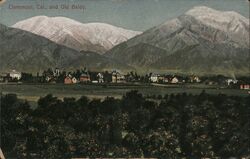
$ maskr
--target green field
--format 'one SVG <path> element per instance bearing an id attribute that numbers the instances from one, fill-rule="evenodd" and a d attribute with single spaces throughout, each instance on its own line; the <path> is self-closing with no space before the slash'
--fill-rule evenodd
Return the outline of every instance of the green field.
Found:
<path id="1" fill-rule="evenodd" d="M 1 84 L 0 87 L 2 93 L 5 94 L 12 93 L 17 94 L 19 98 L 27 100 L 33 102 L 37 101 L 41 97 L 45 96 L 48 94 L 52 94 L 60 98 L 69 97 L 73 97 L 78 98 L 82 96 L 86 96 L 90 98 L 99 98 L 103 99 L 107 96 L 111 96 L 113 97 L 120 98 L 127 92 L 131 90 L 137 90 L 144 95 L 154 95 L 158 96 L 159 95 L 183 93 L 184 92 L 194 94 L 199 94 L 204 90 L 210 94 L 217 94 L 221 93 L 229 95 L 246 96 L 248 95 L 248 91 L 244 90 L 234 89 L 221 88 L 214 86 L 208 86 L 199 84 L 193 85 L 158 85 L 136 84 L 126 84 L 116 85 L 112 84 L 106 85 L 83 85 L 79 84 L 75 85 L 53 84 Z"/>

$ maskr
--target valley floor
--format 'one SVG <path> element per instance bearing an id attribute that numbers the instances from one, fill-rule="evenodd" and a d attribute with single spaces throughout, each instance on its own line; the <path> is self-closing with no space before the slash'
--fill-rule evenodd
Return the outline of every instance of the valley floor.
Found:
<path id="1" fill-rule="evenodd" d="M 237 96 L 247 96 L 249 92 L 247 90 L 233 89 L 217 86 L 211 86 L 200 84 L 171 85 L 149 84 L 113 84 L 93 85 L 95 84 L 84 85 L 80 84 L 76 85 L 52 84 L 0 84 L 0 91 L 4 94 L 11 94 L 9 93 L 17 94 L 20 99 L 24 99 L 30 102 L 36 102 L 40 97 L 44 97 L 48 94 L 52 94 L 60 98 L 69 97 L 79 98 L 82 96 L 86 96 L 90 98 L 98 98 L 103 99 L 108 96 L 111 96 L 116 98 L 120 98 L 127 92 L 131 90 L 137 90 L 145 96 L 148 97 L 154 97 L 163 96 L 166 94 L 175 94 L 187 92 L 185 93 L 190 94 L 194 95 L 199 94 L 204 90 L 209 94 L 220 94 L 220 93 L 228 95 Z"/>

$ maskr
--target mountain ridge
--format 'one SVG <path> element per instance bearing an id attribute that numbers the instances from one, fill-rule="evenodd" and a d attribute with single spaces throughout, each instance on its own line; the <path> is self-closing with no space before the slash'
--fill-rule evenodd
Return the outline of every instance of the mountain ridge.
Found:
<path id="1" fill-rule="evenodd" d="M 246 22 L 250 21 L 234 12 L 225 12 L 217 11 L 213 9 L 205 7 L 196 7 L 183 14 L 178 17 L 154 27 L 135 37 L 109 50 L 105 55 L 123 61 L 137 69 L 165 71 L 172 70 L 179 72 L 194 73 L 198 74 L 205 73 L 218 74 L 216 73 L 225 74 L 231 73 L 244 74 L 250 73 L 248 61 L 249 59 L 249 27 Z M 157 53 L 157 50 L 164 50 L 165 54 L 160 54 L 155 53 L 154 59 L 160 59 L 154 63 L 149 62 L 143 66 L 139 65 L 136 66 L 133 62 L 136 56 L 134 56 L 134 59 L 129 58 L 130 51 L 131 52 L 141 57 L 145 54 L 149 54 L 146 49 L 138 47 L 134 47 L 142 43 L 147 45 L 147 47 L 151 46 Z M 214 24 L 207 25 L 204 20 L 209 21 L 213 21 Z M 209 15 L 214 15 L 218 14 L 219 20 L 214 20 L 214 16 Z M 138 58 L 138 64 L 143 63 L 143 58 Z M 222 21 L 223 23 L 224 27 L 217 27 Z M 244 23 L 242 24 L 237 24 L 238 20 Z M 245 30 L 240 30 L 236 28 L 242 28 Z M 225 19 L 220 19 L 226 15 Z M 215 59 L 218 63 L 213 63 Z M 199 60 L 203 61 L 201 64 Z M 236 23 L 233 26 L 232 23 Z M 199 16 L 201 16 L 201 21 Z"/>
<path id="2" fill-rule="evenodd" d="M 197 74 L 219 74 L 230 75 L 234 74 L 243 75 L 250 74 L 250 67 L 249 62 L 250 58 L 249 45 L 249 19 L 246 18 L 235 12 L 223 12 L 202 6 L 193 8 L 182 15 L 169 21 L 165 22 L 131 38 L 122 42 L 105 52 L 104 56 L 92 51 L 75 50 L 64 45 L 60 45 L 54 42 L 50 39 L 55 37 L 61 39 L 63 43 L 71 44 L 71 46 L 78 47 L 82 41 L 72 36 L 67 27 L 72 27 L 70 23 L 61 27 L 64 31 L 58 30 L 57 26 L 53 25 L 56 28 L 49 39 L 23 30 L 7 27 L 0 24 L 0 55 L 3 60 L 0 65 L 0 71 L 8 68 L 10 69 L 19 68 L 25 71 L 33 69 L 35 70 L 42 69 L 46 67 L 59 67 L 68 69 L 72 68 L 87 67 L 91 69 L 101 70 L 106 69 L 131 70 L 135 70 L 140 73 L 159 72 L 166 73 L 171 72 L 176 73 Z M 37 28 L 35 24 L 41 22 L 44 27 L 48 24 L 39 19 L 47 19 L 48 17 L 39 16 L 31 27 Z M 89 39 L 86 40 L 86 50 L 92 50 L 93 46 Z M 104 48 L 98 39 L 97 43 L 94 47 L 95 50 L 100 50 Z M 76 28 L 79 22 L 72 20 Z M 97 26 L 98 22 L 89 25 Z M 64 18 L 58 20 L 64 22 Z M 90 40 L 95 40 L 96 36 Z M 43 26 L 41 32 L 44 32 Z"/>
<path id="3" fill-rule="evenodd" d="M 103 23 L 81 23 L 75 20 L 69 18 L 63 17 L 55 17 L 39 16 L 35 16 L 37 17 L 32 17 L 16 23 L 11 27 L 20 29 L 31 32 L 38 35 L 45 37 L 61 45 L 65 45 L 66 46 L 74 49 L 78 51 L 91 51 L 96 52 L 102 54 L 113 47 L 141 33 L 136 31 L 127 30 L 120 27 L 116 27 L 109 24 Z"/>
<path id="4" fill-rule="evenodd" d="M 87 67 L 90 69 L 98 70 L 118 68 L 118 69 L 122 69 L 131 68 L 126 65 L 119 63 L 117 63 L 111 59 L 90 51 L 81 53 L 73 49 L 55 43 L 45 38 L 23 30 L 8 27 L 0 24 L 0 71 L 3 72 L 9 71 L 14 69 L 23 72 L 31 72 L 33 73 L 40 72 L 49 68 L 53 68 L 57 67 L 61 69 L 69 70 L 79 68 Z"/>

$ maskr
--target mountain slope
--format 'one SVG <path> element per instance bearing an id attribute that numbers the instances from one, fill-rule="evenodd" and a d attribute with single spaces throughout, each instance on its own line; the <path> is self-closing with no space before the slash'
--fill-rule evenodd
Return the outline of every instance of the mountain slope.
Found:
<path id="1" fill-rule="evenodd" d="M 33 17 L 29 19 L 21 21 L 12 26 L 12 27 L 28 31 L 33 33 L 47 38 L 57 43 L 74 49 L 80 51 L 88 51 L 97 52 L 101 54 L 112 48 L 117 45 L 141 33 L 139 32 L 133 31 L 113 26 L 108 24 L 100 23 L 91 23 L 83 24 L 74 20 L 68 18 L 62 17 L 56 17 L 36 16 L 38 17 Z"/>
<path id="2" fill-rule="evenodd" d="M 205 7 L 195 7 L 183 15 L 182 15 L 177 18 L 150 29 L 142 34 L 123 43 L 115 47 L 106 53 L 106 56 L 111 57 L 124 62 L 138 69 L 143 70 L 172 71 L 186 73 L 191 73 L 204 74 L 208 73 L 213 74 L 226 74 L 230 73 L 245 74 L 250 73 L 248 61 L 249 61 L 249 20 L 235 12 L 221 12 Z M 148 62 L 144 60 L 143 55 L 147 56 L 150 52 L 152 59 L 160 59 L 153 62 L 152 61 Z M 133 63 L 134 59 L 130 55 L 132 51 L 133 57 L 140 57 L 136 63 Z M 136 47 L 142 44 L 148 48 Z M 144 65 L 139 65 L 144 62 Z"/>
<path id="3" fill-rule="evenodd" d="M 117 63 L 110 59 L 93 52 L 87 52 L 81 53 L 72 49 L 57 44 L 43 37 L 38 36 L 29 32 L 24 31 L 19 29 L 9 28 L 5 26 L 0 24 L 0 71 L 8 71 L 14 69 L 19 71 L 34 72 L 42 71 L 51 67 L 56 67 L 69 70 L 70 69 L 85 67 L 98 70 L 113 68 L 127 68 L 127 66 L 122 64 Z"/>

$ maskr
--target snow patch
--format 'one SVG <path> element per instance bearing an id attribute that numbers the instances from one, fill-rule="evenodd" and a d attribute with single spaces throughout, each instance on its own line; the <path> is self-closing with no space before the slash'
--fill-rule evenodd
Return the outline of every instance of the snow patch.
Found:
<path id="1" fill-rule="evenodd" d="M 128 30 L 118 27 L 103 23 L 88 23 L 84 24 L 69 18 L 63 17 L 54 17 L 40 16 L 36 16 L 19 22 L 12 26 L 12 27 L 20 29 L 31 32 L 38 35 L 45 37 L 55 42 L 62 44 L 80 51 L 82 50 L 89 51 L 99 51 L 102 53 L 125 41 L 126 41 L 135 36 L 141 34 L 141 32 Z M 64 39 L 69 37 L 81 43 L 81 45 L 76 48 L 70 43 L 59 43 Z M 105 50 L 99 50 L 95 47 L 101 47 Z M 91 49 L 91 43 L 94 46 Z"/>

